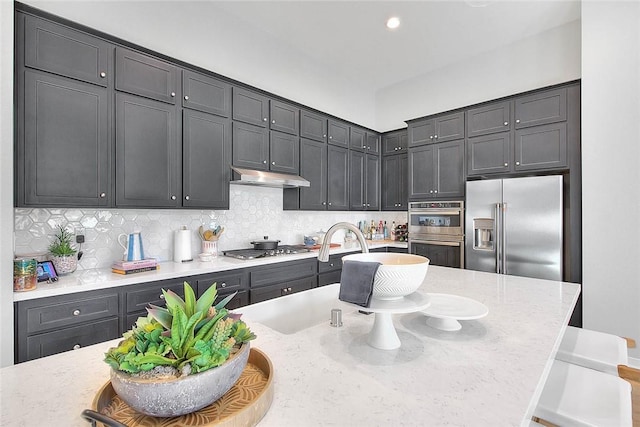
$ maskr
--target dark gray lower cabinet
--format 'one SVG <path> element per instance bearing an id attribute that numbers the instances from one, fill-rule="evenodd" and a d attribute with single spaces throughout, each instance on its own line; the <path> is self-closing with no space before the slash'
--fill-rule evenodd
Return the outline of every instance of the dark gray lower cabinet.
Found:
<path id="1" fill-rule="evenodd" d="M 252 288 L 250 291 L 250 303 L 252 304 L 303 291 L 316 287 L 317 280 L 315 276 L 300 279 L 292 280 L 274 285 L 267 286 L 256 288 Z"/>
<path id="2" fill-rule="evenodd" d="M 317 286 L 317 259 L 307 259 L 305 260 L 285 262 L 267 266 L 252 268 L 249 273 L 250 281 L 250 304 L 310 289 Z"/>
<path id="3" fill-rule="evenodd" d="M 459 268 L 460 264 L 460 247 L 448 246 L 425 245 L 421 244 L 419 245 L 412 245 L 412 249 L 411 253 L 429 258 L 431 265 L 450 267 Z"/>
<path id="4" fill-rule="evenodd" d="M 233 298 L 227 303 L 226 308 L 230 310 L 245 306 L 249 304 L 249 294 L 247 290 L 248 284 L 248 271 L 244 269 L 240 270 L 235 270 L 227 272 L 210 274 L 199 276 L 197 280 L 197 296 L 199 297 L 210 287 L 215 283 L 217 291 L 217 295 L 215 303 L 217 303 L 229 295 L 237 292 Z"/>

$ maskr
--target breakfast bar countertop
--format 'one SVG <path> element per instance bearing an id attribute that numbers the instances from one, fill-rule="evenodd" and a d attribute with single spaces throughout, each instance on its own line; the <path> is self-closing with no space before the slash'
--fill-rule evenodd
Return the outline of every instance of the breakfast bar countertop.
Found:
<path id="1" fill-rule="evenodd" d="M 377 350 L 365 343 L 374 319 L 357 311 L 344 310 L 343 327 L 329 326 L 330 312 L 325 321 L 285 334 L 258 322 L 251 322 L 251 311 L 247 310 L 247 322 L 258 338 L 251 344 L 268 355 L 274 366 L 274 401 L 259 426 L 384 426 L 388 425 L 421 426 L 510 426 L 527 425 L 580 292 L 580 285 L 575 284 L 431 266 L 420 291 L 464 296 L 486 304 L 490 313 L 479 320 L 462 321 L 462 329 L 453 333 L 430 328 L 423 313 L 397 314 L 392 318 L 402 346 L 395 350 Z M 82 410 L 90 407 L 95 394 L 109 378 L 109 367 L 101 361 L 104 353 L 116 340 L 0 369 L 0 425 L 5 426 L 55 425 L 76 426 L 89 425 L 79 417 Z M 286 296 L 293 305 L 301 293 Z"/>

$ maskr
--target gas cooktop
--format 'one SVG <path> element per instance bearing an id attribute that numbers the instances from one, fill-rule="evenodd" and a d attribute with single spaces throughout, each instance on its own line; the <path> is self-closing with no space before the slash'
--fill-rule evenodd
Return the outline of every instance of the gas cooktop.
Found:
<path id="1" fill-rule="evenodd" d="M 267 257 L 302 253 L 309 252 L 309 249 L 301 245 L 283 245 L 273 249 L 268 250 L 260 249 L 244 249 L 223 251 L 224 255 L 235 258 L 247 260 L 252 259 Z"/>

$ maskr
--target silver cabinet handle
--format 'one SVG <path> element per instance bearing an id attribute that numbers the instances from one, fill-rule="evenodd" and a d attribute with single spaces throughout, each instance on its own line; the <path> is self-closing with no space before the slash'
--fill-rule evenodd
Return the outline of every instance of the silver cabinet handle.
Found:
<path id="1" fill-rule="evenodd" d="M 164 300 L 165 298 L 164 294 L 161 294 L 159 297 L 159 299 Z"/>
<path id="2" fill-rule="evenodd" d="M 365 149 L 368 147 L 364 145 L 360 148 Z"/>
<path id="3" fill-rule="evenodd" d="M 79 316 L 81 312 L 79 309 L 77 309 L 72 312 L 73 316 Z"/>
<path id="4" fill-rule="evenodd" d="M 519 166 L 520 164 L 520 162 L 518 161 L 516 161 L 516 166 Z"/>
<path id="5" fill-rule="evenodd" d="M 334 137 L 330 136 L 329 135 L 329 139 L 332 139 Z"/>
<path id="6" fill-rule="evenodd" d="M 171 200 L 175 200 L 178 198 L 174 195 L 172 195 L 171 198 Z"/>
<path id="7" fill-rule="evenodd" d="M 290 287 L 289 286 L 288 291 L 291 291 L 293 289 Z"/>
<path id="8" fill-rule="evenodd" d="M 170 96 L 171 94 L 171 97 L 175 97 L 176 93 L 175 95 L 175 92 L 171 92 Z"/>
<path id="9" fill-rule="evenodd" d="M 185 95 L 184 98 L 184 100 L 189 100 L 189 96 L 187 95 Z"/>
<path id="10" fill-rule="evenodd" d="M 100 194 L 100 198 L 105 198 L 106 196 L 106 192 L 105 194 L 104 192 Z"/>
<path id="11" fill-rule="evenodd" d="M 265 116 L 263 119 L 264 122 L 267 122 L 268 120 Z"/>
<path id="12" fill-rule="evenodd" d="M 364 203 L 361 205 L 364 207 L 366 207 L 366 204 Z"/>
<path id="13" fill-rule="evenodd" d="M 331 206 L 332 204 L 333 203 L 329 202 L 328 205 Z"/>
<path id="14" fill-rule="evenodd" d="M 433 190 L 430 190 L 431 195 L 433 192 Z"/>
<path id="15" fill-rule="evenodd" d="M 437 139 L 438 137 L 438 135 L 434 135 L 434 139 Z"/>
<path id="16" fill-rule="evenodd" d="M 325 134 L 323 134 L 323 138 L 326 138 L 328 136 Z"/>
<path id="17" fill-rule="evenodd" d="M 105 78 L 106 76 L 106 72 L 100 72 L 100 76 L 101 78 Z"/>
<path id="18" fill-rule="evenodd" d="M 434 193 L 438 193 L 438 190 L 434 190 Z"/>
<path id="19" fill-rule="evenodd" d="M 271 164 L 274 165 L 277 163 L 274 161 L 273 160 Z"/>
<path id="20" fill-rule="evenodd" d="M 274 121 L 273 119 L 271 123 L 274 124 L 276 123 L 275 118 Z"/>
<path id="21" fill-rule="evenodd" d="M 81 348 L 81 345 L 79 344 L 75 344 L 77 345 L 74 345 L 72 349 L 75 350 L 77 350 Z"/>
<path id="22" fill-rule="evenodd" d="M 398 147 L 394 147 L 394 151 L 397 151 L 398 149 Z"/>
<path id="23" fill-rule="evenodd" d="M 366 149 L 371 150 L 371 147 L 369 146 L 366 147 L 368 148 Z"/>
<path id="24" fill-rule="evenodd" d="M 188 195 L 186 195 L 185 198 L 185 200 L 190 200 L 190 196 Z"/>
<path id="25" fill-rule="evenodd" d="M 508 165 L 508 163 L 505 162 L 504 165 L 506 168 Z"/>
<path id="26" fill-rule="evenodd" d="M 506 120 L 504 123 L 504 126 L 508 126 L 508 122 Z"/>
<path id="27" fill-rule="evenodd" d="M 226 282 L 223 282 L 221 285 L 221 287 L 225 288 L 227 286 Z"/>
<path id="28" fill-rule="evenodd" d="M 516 122 L 517 124 L 521 122 L 520 121 L 519 119 L 516 119 Z"/>
<path id="29" fill-rule="evenodd" d="M 433 136 L 428 137 L 431 139 L 433 139 Z"/>
<path id="30" fill-rule="evenodd" d="M 327 203 L 323 201 L 322 204 L 324 207 Z"/>
<path id="31" fill-rule="evenodd" d="M 367 203 L 367 207 L 370 207 L 370 205 L 371 204 Z"/>
<path id="32" fill-rule="evenodd" d="M 334 266 L 334 263 L 332 263 L 328 264 L 332 267 Z"/>
<path id="33" fill-rule="evenodd" d="M 267 164 L 267 160 L 263 160 L 263 164 Z"/>

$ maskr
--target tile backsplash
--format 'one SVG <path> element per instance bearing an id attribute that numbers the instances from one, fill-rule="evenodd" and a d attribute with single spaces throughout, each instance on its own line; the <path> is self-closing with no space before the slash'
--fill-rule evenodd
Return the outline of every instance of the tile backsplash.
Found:
<path id="1" fill-rule="evenodd" d="M 356 212 L 344 211 L 328 212 L 306 211 L 286 211 L 282 209 L 283 190 L 274 188 L 231 185 L 229 210 L 97 209 L 29 209 L 15 208 L 15 237 L 14 252 L 16 256 L 46 254 L 48 246 L 58 225 L 62 225 L 78 234 L 85 234 L 85 242 L 81 245 L 75 244 L 84 252 L 77 269 L 108 268 L 114 260 L 122 258 L 123 250 L 118 241 L 118 235 L 139 231 L 142 235 L 146 257 L 153 257 L 163 261 L 173 260 L 173 232 L 184 226 L 193 231 L 192 240 L 192 253 L 195 258 L 201 251 L 201 243 L 196 229 L 201 225 L 207 226 L 212 223 L 225 228 L 218 245 L 220 251 L 251 247 L 250 241 L 268 236 L 272 240 L 281 240 L 282 244 L 303 244 L 303 235 L 327 229 L 336 222 L 345 221 L 353 223 L 363 220 L 386 221 L 389 226 L 392 222 L 405 223 L 407 219 L 406 212 Z M 338 242 L 343 233 L 337 233 L 333 240 Z"/>

